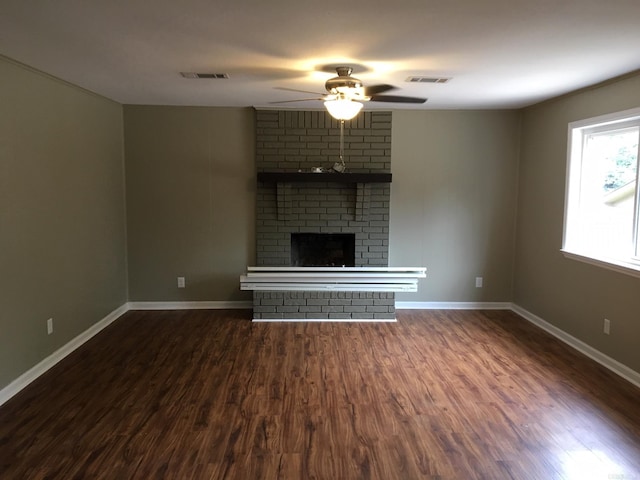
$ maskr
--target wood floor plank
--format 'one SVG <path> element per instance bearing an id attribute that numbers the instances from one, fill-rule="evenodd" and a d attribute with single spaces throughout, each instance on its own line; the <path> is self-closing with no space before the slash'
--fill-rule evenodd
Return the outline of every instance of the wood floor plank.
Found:
<path id="1" fill-rule="evenodd" d="M 640 390 L 513 314 L 505 311 L 398 311 L 398 323 L 251 323 L 249 310 L 129 312 L 0 407 L 0 479 L 10 479 L 314 479 L 451 479 L 582 480 L 591 478 L 640 480 Z"/>

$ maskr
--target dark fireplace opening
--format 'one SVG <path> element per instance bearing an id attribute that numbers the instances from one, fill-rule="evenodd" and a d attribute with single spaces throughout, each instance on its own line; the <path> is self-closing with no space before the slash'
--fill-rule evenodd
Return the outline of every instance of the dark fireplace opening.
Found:
<path id="1" fill-rule="evenodd" d="M 355 266 L 355 234 L 302 233 L 291 233 L 291 266 L 309 267 L 316 266 L 344 266 L 351 267 Z"/>

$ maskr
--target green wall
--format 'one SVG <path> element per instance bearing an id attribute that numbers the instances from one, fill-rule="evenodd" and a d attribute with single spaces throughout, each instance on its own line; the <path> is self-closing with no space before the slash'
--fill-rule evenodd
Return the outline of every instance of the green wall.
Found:
<path id="1" fill-rule="evenodd" d="M 129 301 L 230 301 L 251 299 L 250 292 L 239 291 L 239 276 L 246 271 L 246 266 L 255 264 L 255 115 L 253 109 L 184 107 L 124 106 L 127 191 L 129 275 Z M 186 277 L 186 289 L 177 289 L 177 276 Z"/>
<path id="2" fill-rule="evenodd" d="M 633 369 L 640 372 L 640 350 L 637 345 L 640 334 L 640 279 L 566 258 L 561 254 L 565 193 L 568 123 L 574 121 L 640 106 L 640 75 L 635 75 L 528 108 L 523 111 L 522 136 L 514 291 L 514 302 L 564 331 Z M 603 318 L 611 319 L 611 332 L 609 336 L 603 334 Z"/>
<path id="3" fill-rule="evenodd" d="M 247 301 L 251 295 L 238 289 L 238 277 L 255 259 L 255 113 L 249 108 L 123 106 L 0 57 L 0 249 L 0 389 L 128 301 Z M 393 112 L 390 264 L 428 267 L 428 275 L 418 293 L 397 295 L 399 301 L 432 302 L 511 302 L 515 303 L 633 369 L 640 372 L 639 279 L 564 258 L 561 253 L 568 122 L 640 106 L 640 76 L 632 76 L 519 111 L 399 111 Z M 611 336 L 602 335 L 602 318 L 611 319 Z M 46 335 L 46 319 L 54 317 L 54 334 Z M 176 276 L 186 276 L 186 289 L 177 289 Z M 484 277 L 484 288 L 475 288 L 474 277 Z"/>
<path id="4" fill-rule="evenodd" d="M 124 106 L 127 190 L 129 277 L 129 300 L 135 301 L 221 301 L 250 299 L 249 293 L 239 291 L 239 274 L 255 262 L 255 113 L 250 109 L 231 109 L 192 107 Z M 394 265 L 423 265 L 429 268 L 428 280 L 422 281 L 419 294 L 405 294 L 398 300 L 417 301 L 511 301 L 519 131 L 519 113 L 514 111 L 438 112 L 395 111 L 393 115 L 392 149 L 391 260 Z M 186 276 L 186 289 L 177 289 L 176 276 Z M 483 289 L 475 289 L 475 276 L 484 276 Z"/>
<path id="5" fill-rule="evenodd" d="M 123 138 L 122 109 L 120 105 L 0 57 L 0 188 L 0 389 L 126 302 L 125 204 L 123 170 Z M 54 333 L 47 336 L 46 320 L 54 318 Z"/>
<path id="6" fill-rule="evenodd" d="M 418 293 L 396 295 L 398 301 L 431 302 L 510 302 L 512 295 L 512 284 L 520 114 L 515 111 L 396 111 L 393 115 L 392 146 L 392 170 L 393 176 L 390 218 L 390 266 L 427 266 L 427 278 L 420 282 Z M 483 276 L 483 288 L 475 288 L 476 276 Z"/>

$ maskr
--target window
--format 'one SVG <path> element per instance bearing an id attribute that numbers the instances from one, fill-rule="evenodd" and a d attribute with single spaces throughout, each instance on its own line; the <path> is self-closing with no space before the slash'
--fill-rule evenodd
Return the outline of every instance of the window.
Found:
<path id="1" fill-rule="evenodd" d="M 640 134 L 640 108 L 628 111 L 569 124 L 569 143 L 563 252 L 570 257 L 594 263 L 635 275 L 640 277 L 640 237 L 638 172 L 638 146 Z"/>

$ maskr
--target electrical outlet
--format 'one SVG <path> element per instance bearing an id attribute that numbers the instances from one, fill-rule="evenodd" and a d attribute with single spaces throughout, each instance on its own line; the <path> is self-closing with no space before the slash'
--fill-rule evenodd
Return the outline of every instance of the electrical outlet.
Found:
<path id="1" fill-rule="evenodd" d="M 476 288 L 482 288 L 483 286 L 483 277 L 476 277 L 475 280 L 475 284 Z"/>
<path id="2" fill-rule="evenodd" d="M 185 277 L 177 277 L 177 284 L 178 288 L 185 288 Z"/>
<path id="3" fill-rule="evenodd" d="M 46 323 L 47 323 L 47 334 L 49 335 L 53 333 L 53 318 L 49 318 Z"/>
<path id="4" fill-rule="evenodd" d="M 605 318 L 603 324 L 603 333 L 607 335 L 611 334 L 610 333 L 610 320 Z"/>

